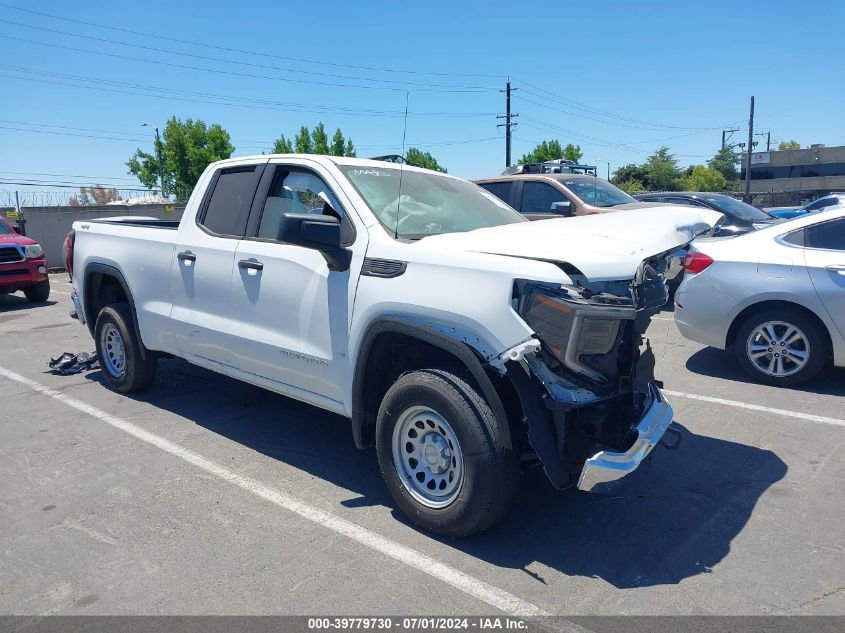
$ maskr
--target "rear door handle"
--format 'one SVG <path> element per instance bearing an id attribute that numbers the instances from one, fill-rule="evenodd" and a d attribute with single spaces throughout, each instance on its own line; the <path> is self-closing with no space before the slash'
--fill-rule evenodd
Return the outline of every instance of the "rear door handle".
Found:
<path id="1" fill-rule="evenodd" d="M 249 270 L 259 271 L 263 270 L 263 263 L 257 261 L 251 260 L 240 260 L 238 263 L 239 268 Z"/>
<path id="2" fill-rule="evenodd" d="M 830 265 L 825 267 L 826 270 L 833 273 L 837 273 L 841 275 L 845 275 L 845 266 L 841 265 Z"/>
<path id="3" fill-rule="evenodd" d="M 189 251 L 185 251 L 177 254 L 177 259 L 181 261 L 195 262 L 197 258 L 194 254 Z"/>

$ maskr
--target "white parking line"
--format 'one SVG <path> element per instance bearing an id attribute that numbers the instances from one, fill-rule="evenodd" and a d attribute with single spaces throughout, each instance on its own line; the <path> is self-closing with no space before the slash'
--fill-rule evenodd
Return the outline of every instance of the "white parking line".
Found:
<path id="1" fill-rule="evenodd" d="M 503 590 L 436 560 L 431 557 L 326 511 L 312 506 L 294 497 L 219 465 L 192 451 L 77 399 L 48 387 L 0 366 L 0 375 L 97 419 L 156 447 L 219 478 L 323 527 L 340 534 L 406 565 L 431 576 L 507 614 L 521 617 L 550 615 L 539 607 Z"/>
<path id="2" fill-rule="evenodd" d="M 651 317 L 652 320 L 667 321 L 673 321 L 674 319 L 673 317 L 669 317 L 659 316 L 656 315 Z"/>
<path id="3" fill-rule="evenodd" d="M 677 397 L 744 409 L 749 410 L 794 418 L 821 423 L 839 426 L 845 426 L 845 420 L 774 408 L 748 403 L 701 395 L 663 389 L 662 392 L 667 395 L 673 397 Z"/>

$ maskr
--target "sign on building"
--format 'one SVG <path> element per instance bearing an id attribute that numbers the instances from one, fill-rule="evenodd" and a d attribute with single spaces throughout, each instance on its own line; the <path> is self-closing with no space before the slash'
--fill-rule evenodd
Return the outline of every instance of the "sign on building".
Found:
<path id="1" fill-rule="evenodd" d="M 768 164 L 770 161 L 770 152 L 755 152 L 751 154 L 751 164 Z"/>

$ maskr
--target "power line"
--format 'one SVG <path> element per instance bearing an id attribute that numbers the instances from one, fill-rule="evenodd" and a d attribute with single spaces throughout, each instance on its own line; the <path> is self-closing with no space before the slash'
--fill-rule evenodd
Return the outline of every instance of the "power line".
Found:
<path id="1" fill-rule="evenodd" d="M 87 186 L 91 183 L 85 182 L 57 181 L 31 180 L 23 180 L 17 181 L 0 179 L 0 185 L 29 186 L 46 186 L 60 188 L 78 188 Z M 121 189 L 127 191 L 148 191 L 147 189 L 140 187 L 137 188 L 127 187 L 125 183 L 95 183 L 93 184 L 108 188 Z"/>
<path id="2" fill-rule="evenodd" d="M 473 90 L 485 90 L 486 86 L 465 86 L 445 84 L 437 84 L 385 79 L 380 79 L 327 73 L 261 64 L 210 56 L 201 55 L 180 51 L 115 40 L 43 27 L 0 18 L 0 22 L 30 29 L 103 43 L 139 49 L 209 61 L 219 62 L 262 69 L 348 80 L 385 83 L 408 86 L 421 86 L 429 88 L 449 88 Z"/>
<path id="3" fill-rule="evenodd" d="M 0 129 L 14 131 L 47 134 L 78 137 L 91 139 L 112 140 L 127 142 L 134 142 L 141 143 L 149 141 L 151 139 L 122 138 L 84 134 L 46 130 L 25 129 L 7 126 L 0 126 Z"/>
<path id="4" fill-rule="evenodd" d="M 522 101 L 571 116 L 577 117 L 609 125 L 613 125 L 632 129 L 647 130 L 657 130 L 666 128 L 650 127 L 603 119 L 561 109 L 529 99 L 523 97 Z M 719 126 L 711 128 L 689 128 L 675 127 L 671 128 L 679 131 L 686 130 L 693 130 L 693 133 L 701 133 L 711 131 L 718 129 L 723 126 Z M 528 94 L 536 94 L 530 92 Z"/>
<path id="5" fill-rule="evenodd" d="M 151 91 L 155 93 L 113 88 L 30 77 L 0 73 L 2 77 L 24 81 L 62 86 L 82 89 L 183 102 L 220 105 L 253 109 L 321 114 L 331 114 L 343 116 L 366 116 L 396 118 L 403 115 L 390 111 L 346 108 L 341 106 L 322 106 L 315 104 L 290 104 L 291 108 L 260 104 L 286 103 L 267 100 L 251 99 L 240 97 L 174 90 L 147 85 L 113 81 L 94 77 L 85 77 L 29 70 L 43 75 L 71 78 L 70 81 L 92 81 L 120 87 L 135 87 L 139 90 Z M 495 115 L 493 113 L 466 112 L 417 112 L 408 114 L 415 117 L 436 116 L 461 118 L 484 117 Z M 176 97 L 173 93 L 179 94 L 196 95 L 203 98 Z M 156 94 L 160 91 L 166 94 Z"/>
<path id="6" fill-rule="evenodd" d="M 558 102 L 571 108 L 623 121 L 647 126 L 653 128 L 673 129 L 681 131 L 696 130 L 708 130 L 719 129 L 720 126 L 706 128 L 696 127 L 684 127 L 661 124 L 650 122 L 635 118 L 623 116 L 588 105 L 562 96 L 519 79 L 513 78 L 515 80 L 524 85 L 546 94 L 540 94 L 527 90 L 528 93 L 553 102 Z"/>
<path id="7" fill-rule="evenodd" d="M 253 51 L 214 44 L 200 42 L 118 27 L 110 26 L 24 8 L 1 2 L 0 6 L 13 10 L 26 13 L 87 26 L 167 41 L 229 52 L 283 60 L 360 70 L 407 74 L 452 77 L 466 77 L 500 79 L 503 75 L 465 73 L 450 73 L 410 70 L 359 65 L 338 63 Z"/>
<path id="8" fill-rule="evenodd" d="M 290 78 L 239 72 L 229 70 L 215 69 L 150 59 L 75 47 L 17 37 L 9 35 L 3 35 L 4 39 L 53 48 L 109 57 L 119 59 L 182 69 L 247 78 L 298 83 L 303 84 L 373 90 L 395 91 L 406 92 L 406 88 L 383 86 L 374 86 L 349 84 Z M 464 89 L 418 88 L 411 91 L 416 92 L 453 93 L 473 93 L 494 92 L 495 88 Z"/>
<path id="9" fill-rule="evenodd" d="M 9 123 L 18 125 L 22 125 L 44 127 L 78 131 L 85 131 L 112 134 L 133 134 L 137 133 L 119 131 L 67 126 L 43 123 L 37 123 L 13 120 L 8 120 L 0 119 L 0 123 Z M 31 130 L 35 132 L 39 130 Z"/>
<path id="10" fill-rule="evenodd" d="M 36 172 L 0 171 L 0 174 L 9 174 L 15 176 L 46 176 L 64 178 L 103 180 L 109 181 L 116 180 L 121 180 L 134 182 L 136 178 L 131 178 L 111 176 L 72 175 L 68 174 L 63 174 Z M 0 178 L 5 178 L 8 176 L 0 176 Z"/>

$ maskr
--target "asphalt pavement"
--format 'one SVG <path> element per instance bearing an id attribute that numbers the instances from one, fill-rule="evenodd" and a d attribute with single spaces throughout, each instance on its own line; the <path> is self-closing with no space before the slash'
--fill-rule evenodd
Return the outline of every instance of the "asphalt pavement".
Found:
<path id="1" fill-rule="evenodd" d="M 399 514 L 383 486 L 374 452 L 355 449 L 348 420 L 176 360 L 162 361 L 155 386 L 140 395 L 124 396 L 105 389 L 99 370 L 66 377 L 48 374 L 46 361 L 63 353 L 94 350 L 88 330 L 67 316 L 71 308 L 67 275 L 53 275 L 51 301 L 32 306 L 19 294 L 0 298 L 0 614 L 230 614 L 697 614 L 742 615 L 845 614 L 845 370 L 835 369 L 801 389 L 779 389 L 748 382 L 729 353 L 706 348 L 681 338 L 668 310 L 654 320 L 649 333 L 657 359 L 657 377 L 663 380 L 685 440 L 678 450 L 655 449 L 650 460 L 607 497 L 553 489 L 540 471 L 524 475 L 516 503 L 503 522 L 484 534 L 461 540 L 439 539 L 416 529 Z"/>

